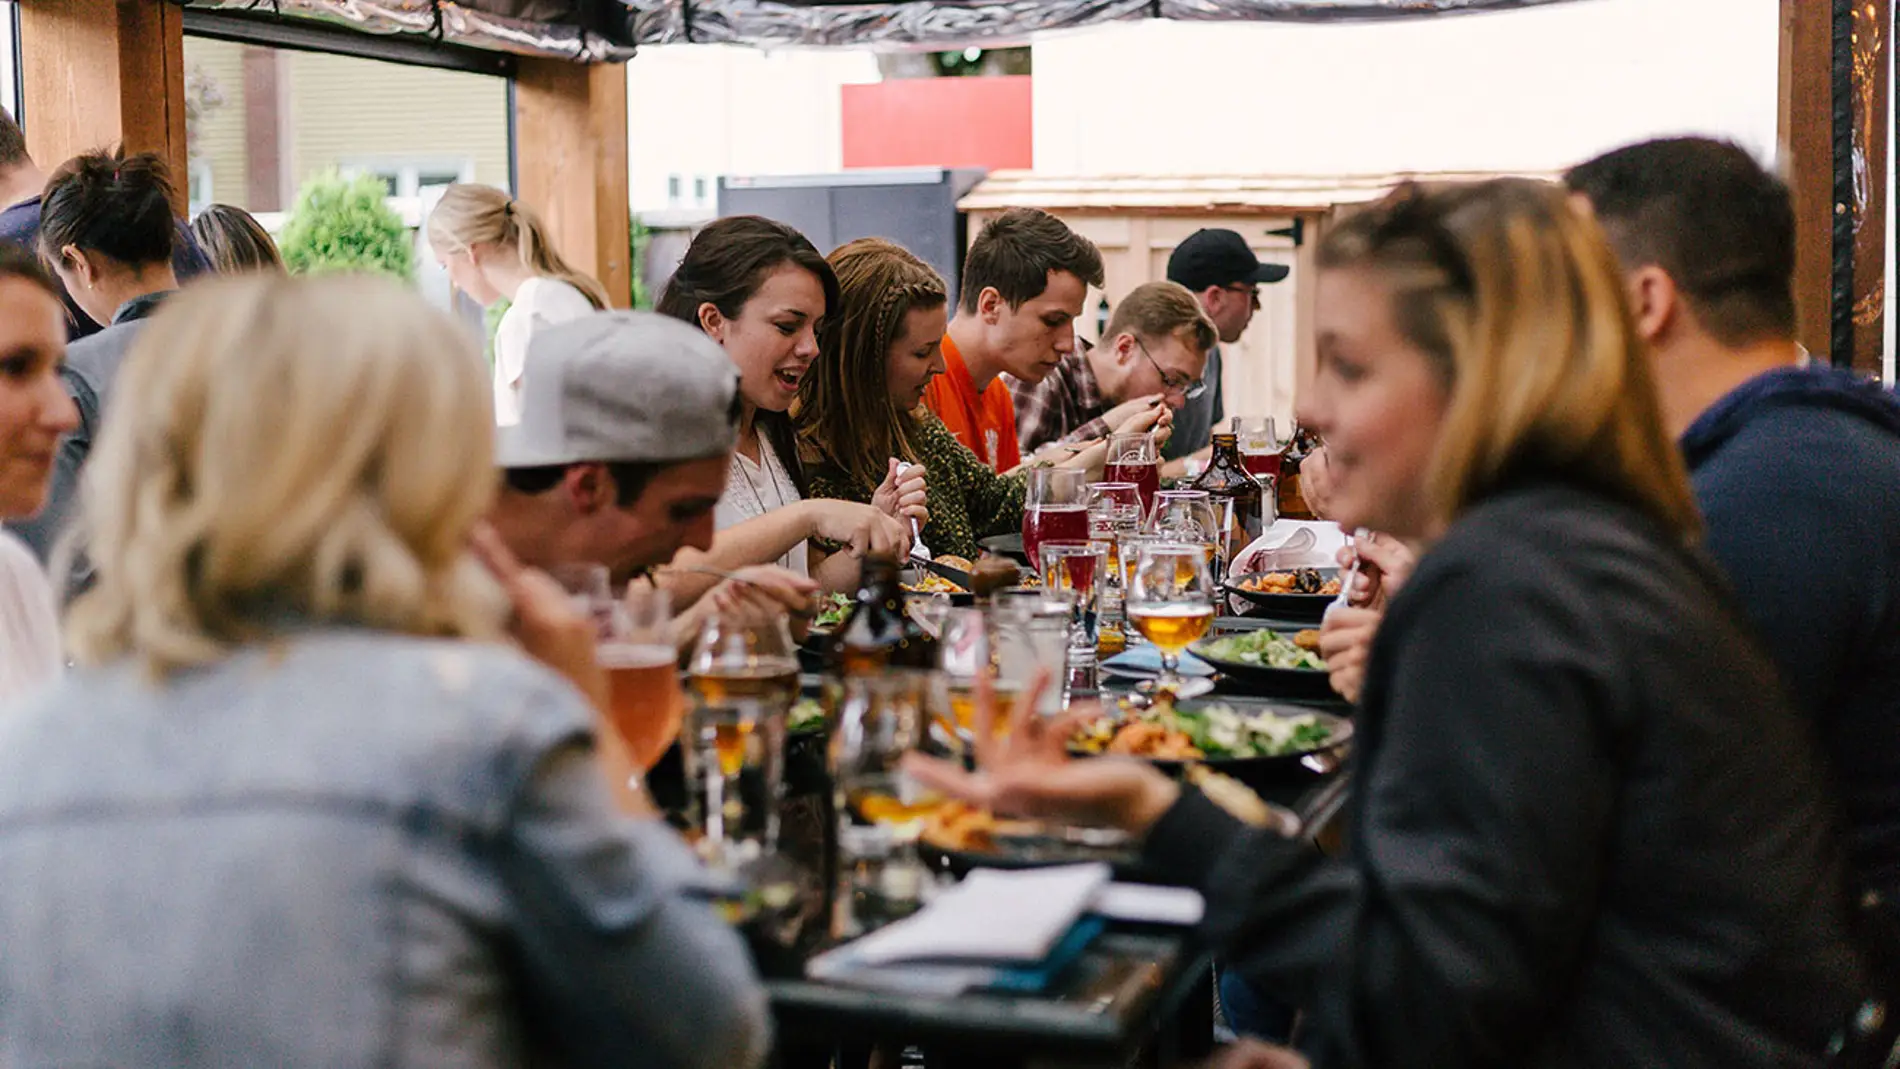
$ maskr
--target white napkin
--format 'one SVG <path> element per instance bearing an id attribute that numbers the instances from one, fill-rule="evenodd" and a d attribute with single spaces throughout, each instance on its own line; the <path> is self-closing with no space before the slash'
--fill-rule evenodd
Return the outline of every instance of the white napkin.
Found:
<path id="1" fill-rule="evenodd" d="M 1252 573 L 1309 568 L 1337 567 L 1337 553 L 1345 546 L 1345 534 L 1337 524 L 1329 521 L 1306 521 L 1282 519 L 1275 522 L 1258 538 L 1234 555 L 1229 571 L 1229 578 Z"/>
<path id="2" fill-rule="evenodd" d="M 1094 863 L 1024 871 L 977 870 L 917 914 L 888 926 L 851 944 L 861 964 L 879 965 L 909 960 L 956 960 L 992 963 L 1032 963 L 1041 961 L 1088 908 L 1098 892 L 1110 882 L 1111 870 L 1105 863 Z"/>

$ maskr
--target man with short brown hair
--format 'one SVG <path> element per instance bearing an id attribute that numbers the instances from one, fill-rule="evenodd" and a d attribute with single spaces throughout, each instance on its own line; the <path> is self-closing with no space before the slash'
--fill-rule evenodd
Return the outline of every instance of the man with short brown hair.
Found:
<path id="1" fill-rule="evenodd" d="M 941 346 L 946 368 L 927 388 L 925 401 L 958 440 L 995 471 L 1009 471 L 1022 463 L 1011 394 L 1000 378 L 1005 373 L 1035 383 L 1075 350 L 1074 319 L 1082 314 L 1088 286 L 1101 287 L 1106 276 L 1098 249 L 1054 216 L 1037 209 L 1021 208 L 1004 212 L 985 226 L 966 254 L 959 304 Z"/>
<path id="2" fill-rule="evenodd" d="M 1208 351 L 1217 343 L 1218 333 L 1191 291 L 1173 282 L 1150 282 L 1131 291 L 1115 308 L 1101 342 L 1084 352 L 1071 350 L 1040 382 L 1009 380 L 1017 415 L 1018 439 L 1031 451 L 1055 442 L 1080 443 L 1119 433 L 1169 427 L 1173 412 L 1206 391 L 1203 374 Z"/>

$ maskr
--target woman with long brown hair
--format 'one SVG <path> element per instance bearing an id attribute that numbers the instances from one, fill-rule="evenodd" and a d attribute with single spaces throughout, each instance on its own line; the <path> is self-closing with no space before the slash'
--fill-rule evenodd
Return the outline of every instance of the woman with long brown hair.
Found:
<path id="1" fill-rule="evenodd" d="M 510 304 L 498 325 L 494 345 L 494 393 L 497 423 L 508 426 L 518 421 L 521 382 L 526 370 L 529 340 L 538 327 L 562 322 L 609 307 L 608 294 L 598 281 L 570 265 L 553 245 L 544 224 L 533 210 L 503 190 L 488 186 L 458 183 L 448 187 L 427 219 L 428 242 L 454 285 L 485 307 L 506 299 Z"/>
<path id="2" fill-rule="evenodd" d="M 1393 602 L 1373 648 L 1357 715 L 1350 843 L 1337 859 L 1244 821 L 1204 794 L 1133 760 L 1067 760 L 1068 728 L 1019 715 L 1003 737 L 978 720 L 979 770 L 914 761 L 919 777 L 1000 811 L 1108 823 L 1145 836 L 1146 862 L 1203 890 L 1209 938 L 1255 989 L 1310 1011 L 1306 1042 L 1316 1066 L 1438 1067 L 1819 1066 L 1829 1037 L 1867 993 L 1865 967 L 1850 937 L 1846 867 L 1811 740 L 1699 545 L 1700 524 L 1682 464 L 1664 428 L 1646 354 L 1626 307 L 1621 272 L 1596 225 L 1549 183 L 1502 180 L 1426 191 L 1410 187 L 1332 227 L 1318 249 L 1318 369 L 1299 416 L 1328 442 L 1336 520 L 1423 541 L 1427 551 Z"/>
<path id="3" fill-rule="evenodd" d="M 719 219 L 698 232 L 660 297 L 655 310 L 697 326 L 721 346 L 741 374 L 740 436 L 726 490 L 718 505 L 714 548 L 704 556 L 688 551 L 677 564 L 705 563 L 724 568 L 773 563 L 818 580 L 828 590 L 854 588 L 858 571 L 855 558 L 867 553 L 904 555 L 908 551 L 909 518 L 925 521 L 923 472 L 886 480 L 868 504 L 814 497 L 806 480 L 788 411 L 817 355 L 819 326 L 840 308 L 837 279 L 829 264 L 800 232 L 785 224 L 753 215 Z M 678 569 L 668 582 L 677 597 L 694 598 L 711 582 Z"/>
<path id="4" fill-rule="evenodd" d="M 946 368 L 941 348 L 947 316 L 947 289 L 938 273 L 906 249 L 883 239 L 865 238 L 841 246 L 828 257 L 840 285 L 840 311 L 820 330 L 820 356 L 806 376 L 791 415 L 814 494 L 868 502 L 901 462 L 927 469 L 929 521 L 921 533 L 932 552 L 975 559 L 980 538 L 1017 530 L 1021 524 L 1024 484 L 1022 477 L 999 476 L 960 443 L 922 402 L 928 384 Z"/>

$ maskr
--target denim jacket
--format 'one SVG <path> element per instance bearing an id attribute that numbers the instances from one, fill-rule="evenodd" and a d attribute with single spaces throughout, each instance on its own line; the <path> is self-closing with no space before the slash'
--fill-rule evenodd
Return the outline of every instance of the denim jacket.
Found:
<path id="1" fill-rule="evenodd" d="M 693 856 L 660 822 L 631 820 L 614 810 L 594 758 L 593 717 L 569 686 L 512 651 L 484 645 L 334 629 L 302 632 L 158 682 L 130 662 L 77 673 L 0 714 L 0 1067 L 54 1067 L 519 1066 L 550 1053 L 563 1064 L 706 1069 L 757 1065 L 768 1044 L 766 1004 L 741 940 L 687 893 L 700 872 Z"/>

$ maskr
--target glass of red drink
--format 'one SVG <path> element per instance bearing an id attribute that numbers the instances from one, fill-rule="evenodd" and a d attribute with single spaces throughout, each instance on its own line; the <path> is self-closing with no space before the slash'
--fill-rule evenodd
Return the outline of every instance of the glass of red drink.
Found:
<path id="1" fill-rule="evenodd" d="M 1140 505 L 1144 513 L 1151 507 L 1159 488 L 1159 448 L 1152 433 L 1113 435 L 1110 440 L 1104 471 L 1105 482 L 1130 483 L 1137 485 Z"/>
<path id="2" fill-rule="evenodd" d="M 1042 468 L 1028 472 L 1023 523 L 1024 550 L 1032 567 L 1040 574 L 1042 567 L 1038 550 L 1043 541 L 1087 542 L 1088 538 L 1088 503 L 1086 473 L 1076 469 Z"/>

